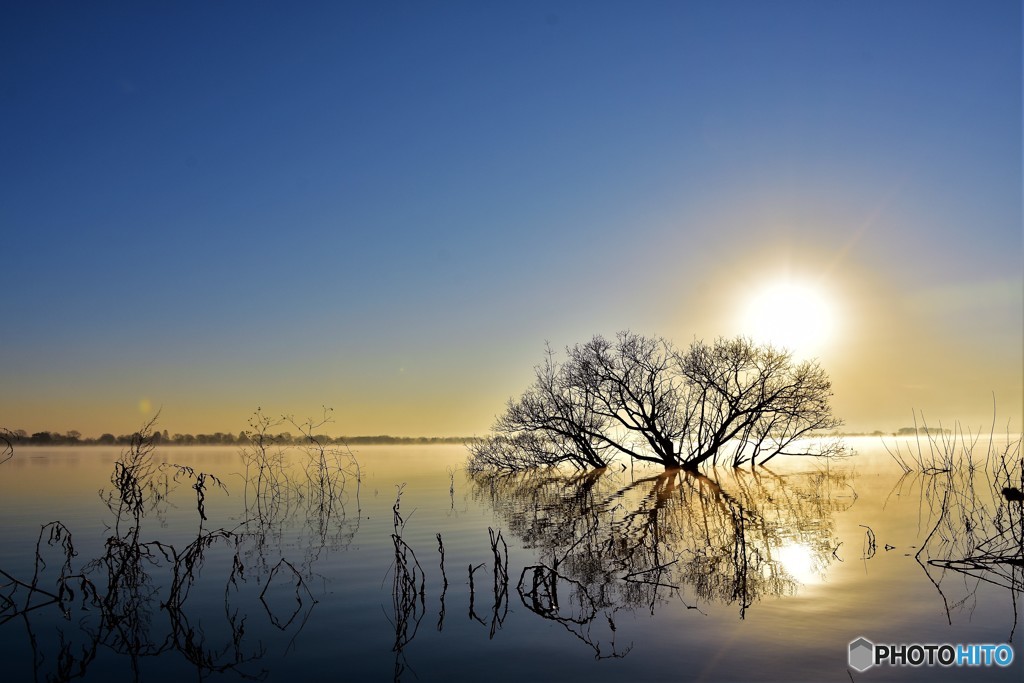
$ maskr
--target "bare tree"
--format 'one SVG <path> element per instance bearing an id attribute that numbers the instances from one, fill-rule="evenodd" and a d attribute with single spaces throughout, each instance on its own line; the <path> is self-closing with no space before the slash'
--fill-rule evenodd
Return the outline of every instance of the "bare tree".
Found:
<path id="1" fill-rule="evenodd" d="M 794 365 L 790 353 L 765 345 L 756 345 L 747 338 L 721 339 L 710 345 L 695 341 L 678 359 L 678 367 L 688 383 L 687 405 L 688 423 L 681 450 L 685 454 L 679 464 L 693 469 L 708 460 L 717 463 L 727 444 L 734 444 L 732 464 L 764 462 L 780 454 L 822 454 L 817 444 L 805 444 L 804 450 L 797 450 L 797 441 L 812 433 L 833 430 L 843 423 L 830 412 L 831 383 L 823 369 L 816 362 L 808 361 Z"/>
<path id="2" fill-rule="evenodd" d="M 569 462 L 580 468 L 606 465 L 614 453 L 662 465 L 695 469 L 705 462 L 758 465 L 782 454 L 826 455 L 838 447 L 806 439 L 810 436 L 837 428 L 841 423 L 830 410 L 831 382 L 816 362 L 794 363 L 789 353 L 742 338 L 717 340 L 711 345 L 696 341 L 685 351 L 677 350 L 669 340 L 626 332 L 619 333 L 613 342 L 597 335 L 587 343 L 567 349 L 567 360 L 560 364 L 548 348 L 545 362 L 535 369 L 535 382 L 521 398 L 511 401 L 495 425 L 495 436 L 472 446 L 474 466 L 513 470 Z"/>
<path id="3" fill-rule="evenodd" d="M 13 457 L 14 453 L 14 449 L 13 442 L 17 440 L 17 435 L 6 428 L 0 428 L 0 463 L 5 462 Z"/>
<path id="4" fill-rule="evenodd" d="M 607 430 L 606 417 L 600 410 L 600 401 L 591 385 L 577 381 L 567 366 L 558 364 L 550 347 L 546 347 L 545 361 L 535 368 L 535 382 L 520 398 L 509 401 L 505 413 L 498 418 L 493 429 L 496 435 L 470 445 L 476 467 L 489 466 L 513 470 L 542 465 L 554 465 L 567 462 L 581 469 L 607 466 L 611 459 L 610 443 L 604 435 Z"/>
<path id="5" fill-rule="evenodd" d="M 596 438 L 632 458 L 672 466 L 679 465 L 677 443 L 685 435 L 687 428 L 685 393 L 682 378 L 675 370 L 677 352 L 671 342 L 660 338 L 649 338 L 629 332 L 620 332 L 614 343 L 597 335 L 589 342 L 569 349 L 568 373 L 573 383 L 585 388 L 595 396 L 595 414 L 602 419 L 605 429 Z"/>

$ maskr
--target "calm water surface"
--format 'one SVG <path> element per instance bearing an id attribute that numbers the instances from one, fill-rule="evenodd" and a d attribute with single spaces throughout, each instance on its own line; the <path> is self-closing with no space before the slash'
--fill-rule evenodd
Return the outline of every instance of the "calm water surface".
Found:
<path id="1" fill-rule="evenodd" d="M 710 470 L 705 477 L 628 467 L 584 474 L 539 472 L 516 476 L 475 476 L 464 471 L 465 450 L 454 446 L 361 447 L 331 481 L 328 496 L 310 482 L 302 452 L 285 453 L 289 474 L 262 498 L 249 483 L 237 448 L 162 448 L 154 459 L 193 469 L 153 468 L 137 518 L 110 494 L 120 448 L 21 448 L 0 470 L 0 623 L 3 680 L 179 680 L 186 678 L 290 680 L 692 680 L 721 681 L 1021 680 L 1021 505 L 1005 499 L 982 454 L 974 472 L 904 474 L 876 439 L 850 439 L 856 457 L 826 461 L 799 459 L 756 471 Z M 1012 643 L 1017 661 L 1006 669 L 874 668 L 860 674 L 847 667 L 847 644 L 861 635 L 877 643 Z M 1012 562 L 962 564 L 979 549 Z"/>

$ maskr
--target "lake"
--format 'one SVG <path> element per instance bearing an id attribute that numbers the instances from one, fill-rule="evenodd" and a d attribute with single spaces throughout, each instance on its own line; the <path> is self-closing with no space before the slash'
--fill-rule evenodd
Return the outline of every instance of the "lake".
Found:
<path id="1" fill-rule="evenodd" d="M 238 447 L 159 447 L 137 468 L 125 467 L 122 447 L 24 447 L 0 467 L 0 641 L 4 680 L 422 680 L 683 680 L 728 681 L 1022 680 L 1020 606 L 1024 574 L 1024 521 L 1021 502 L 1004 497 L 1003 485 L 1021 486 L 1019 449 L 1002 472 L 984 440 L 949 472 L 903 470 L 878 438 L 847 438 L 852 458 L 773 460 L 768 468 L 707 470 L 703 476 L 630 466 L 585 473 L 544 471 L 515 475 L 469 474 L 462 446 L 369 446 L 323 456 L 293 448 L 243 460 Z M 861 673 L 848 664 L 849 644 L 861 636 L 876 644 L 1011 644 L 1017 658 L 1007 667 L 874 666 Z M 912 463 L 916 441 L 887 439 Z"/>

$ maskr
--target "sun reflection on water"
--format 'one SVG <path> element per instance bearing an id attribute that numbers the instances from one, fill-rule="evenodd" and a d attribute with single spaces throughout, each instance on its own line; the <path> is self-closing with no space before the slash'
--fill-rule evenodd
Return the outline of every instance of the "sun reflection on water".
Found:
<path id="1" fill-rule="evenodd" d="M 800 584 L 804 585 L 820 583 L 823 579 L 822 574 L 815 561 L 815 552 L 806 543 L 790 541 L 780 546 L 774 550 L 773 557 L 779 568 Z"/>

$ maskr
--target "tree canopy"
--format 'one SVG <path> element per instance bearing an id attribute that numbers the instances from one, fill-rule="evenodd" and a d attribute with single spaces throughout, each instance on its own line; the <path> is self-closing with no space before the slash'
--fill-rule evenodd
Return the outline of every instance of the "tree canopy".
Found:
<path id="1" fill-rule="evenodd" d="M 568 463 L 580 468 L 607 466 L 617 456 L 694 470 L 703 464 L 762 464 L 779 455 L 826 455 L 836 451 L 837 445 L 806 438 L 836 429 L 842 423 L 830 412 L 831 381 L 816 361 L 795 362 L 788 352 L 744 338 L 718 339 L 709 344 L 697 340 L 684 350 L 659 337 L 648 337 L 626 331 L 610 340 L 600 336 L 566 349 L 566 358 L 560 361 L 548 347 L 544 361 L 535 368 L 534 382 L 519 398 L 511 399 L 488 437 L 470 445 L 470 468 L 519 470 L 540 465 Z"/>

